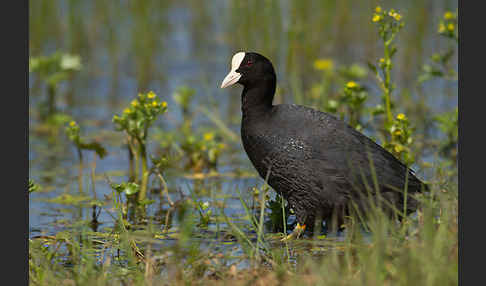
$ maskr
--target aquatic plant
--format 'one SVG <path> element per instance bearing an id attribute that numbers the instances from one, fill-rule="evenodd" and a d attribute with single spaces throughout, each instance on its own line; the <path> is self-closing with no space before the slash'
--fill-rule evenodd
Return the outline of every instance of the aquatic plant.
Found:
<path id="1" fill-rule="evenodd" d="M 362 121 L 364 105 L 368 97 L 366 89 L 359 84 L 354 81 L 350 81 L 346 83 L 346 84 L 338 100 L 336 101 L 329 101 L 327 110 L 331 111 L 338 112 L 338 108 L 341 119 L 344 119 L 345 115 L 348 117 L 348 124 L 354 128 L 358 130 L 362 130 L 364 124 Z"/>
<path id="2" fill-rule="evenodd" d="M 189 129 L 182 133 L 187 135 L 183 139 L 180 146 L 184 152 L 186 157 L 189 159 L 185 167 L 191 169 L 196 172 L 199 172 L 204 169 L 216 170 L 218 159 L 221 153 L 227 146 L 223 143 L 222 143 L 220 138 L 216 137 L 215 132 L 207 132 L 201 135 L 191 135 Z"/>
<path id="3" fill-rule="evenodd" d="M 458 39 L 459 39 L 457 25 L 457 12 L 446 11 L 439 23 L 438 34 L 450 40 L 449 46 L 444 50 L 433 54 L 430 58 L 430 63 L 424 64 L 422 67 L 422 72 L 418 79 L 419 84 L 435 78 L 442 78 L 453 81 L 457 80 L 457 72 L 451 67 L 451 61 L 456 51 Z"/>
<path id="4" fill-rule="evenodd" d="M 181 109 L 183 120 L 177 123 L 178 128 L 173 130 L 167 131 L 157 130 L 159 131 L 156 135 L 156 139 L 160 142 L 161 152 L 167 161 L 168 165 L 176 166 L 182 169 L 190 170 L 198 174 L 204 170 L 215 171 L 221 154 L 227 147 L 223 140 L 219 130 L 209 129 L 207 131 L 197 130 L 193 128 L 194 116 L 197 112 L 191 108 L 191 103 L 196 90 L 186 86 L 182 86 L 177 88 L 173 95 L 174 100 Z"/>
<path id="5" fill-rule="evenodd" d="M 41 103 L 40 109 L 41 111 L 41 119 L 46 119 L 57 112 L 56 103 L 56 98 L 59 84 L 72 76 L 74 72 L 78 71 L 82 68 L 81 59 L 79 55 L 60 52 L 56 52 L 48 56 L 29 57 L 29 72 L 37 75 L 41 81 L 46 84 L 47 94 L 47 99 Z"/>
<path id="6" fill-rule="evenodd" d="M 438 125 L 440 131 L 442 131 L 446 136 L 445 140 L 441 140 L 439 147 L 440 152 L 445 158 L 449 158 L 453 163 L 457 163 L 457 158 L 458 152 L 457 148 L 458 140 L 458 108 L 456 107 L 455 109 L 449 112 L 445 112 L 434 117 Z"/>
<path id="7" fill-rule="evenodd" d="M 291 213 L 290 207 L 286 203 L 285 199 L 281 195 L 277 194 L 274 199 L 268 199 L 267 202 L 266 207 L 270 212 L 268 216 L 267 224 L 270 231 L 278 233 L 286 233 L 287 225 L 287 219 Z"/>
<path id="8" fill-rule="evenodd" d="M 458 22 L 457 15 L 457 11 L 455 12 L 450 11 L 446 11 L 443 16 L 443 17 L 440 21 L 438 29 L 438 33 L 448 38 L 453 39 L 457 42 L 459 41 L 458 29 L 457 26 Z"/>
<path id="9" fill-rule="evenodd" d="M 37 191 L 41 189 L 42 188 L 31 179 L 29 179 L 28 184 L 28 193 L 36 192 Z"/>
<path id="10" fill-rule="evenodd" d="M 102 231 L 93 230 L 84 214 L 70 219 L 56 219 L 54 231 L 43 229 L 38 233 L 32 230 L 29 239 L 29 282 L 33 285 L 192 285 L 248 285 L 458 285 L 458 256 L 457 109 L 426 116 L 433 120 L 432 131 L 439 131 L 442 137 L 422 138 L 419 132 L 414 133 L 413 124 L 418 122 L 417 102 L 398 96 L 398 89 L 390 93 L 392 124 L 389 130 L 384 129 L 382 119 L 386 121 L 386 101 L 369 109 L 367 105 L 376 94 L 368 84 L 366 75 L 358 64 L 340 65 L 337 59 L 322 58 L 310 63 L 321 50 L 308 44 L 311 36 L 319 46 L 322 41 L 314 18 L 323 21 L 343 21 L 350 10 L 349 3 L 339 3 L 337 10 L 329 9 L 326 15 L 316 12 L 334 5 L 316 0 L 312 6 L 291 0 L 290 32 L 289 71 L 300 77 L 312 68 L 320 75 L 316 82 L 307 82 L 301 87 L 312 86 L 301 95 L 304 103 L 335 113 L 358 129 L 362 128 L 374 135 L 388 136 L 388 140 L 410 148 L 411 154 L 419 157 L 416 146 L 407 144 L 410 137 L 439 157 L 432 163 L 431 192 L 418 197 L 422 206 L 415 215 L 399 224 L 385 217 L 379 209 L 373 207 L 367 220 L 349 220 L 345 232 L 336 237 L 319 235 L 290 242 L 279 242 L 282 235 L 287 233 L 287 218 L 293 214 L 282 197 L 270 198 L 266 183 L 251 193 L 241 192 L 236 198 L 224 192 L 213 199 L 213 193 L 220 190 L 207 182 L 214 179 L 198 179 L 208 192 L 201 196 L 196 188 L 185 189 L 186 197 L 180 191 L 188 180 L 173 180 L 170 191 L 162 175 L 170 171 L 180 176 L 180 168 L 185 166 L 193 172 L 223 166 L 226 170 L 227 156 L 233 155 L 233 148 L 219 148 L 210 164 L 210 149 L 231 140 L 240 148 L 239 139 L 230 129 L 214 120 L 214 107 L 194 106 L 190 88 L 176 91 L 181 95 L 181 108 L 191 123 L 184 133 L 176 126 L 172 132 L 152 125 L 145 144 L 153 142 L 165 147 L 155 153 L 147 151 L 148 177 L 147 189 L 156 191 L 160 182 L 160 211 L 141 220 L 139 224 L 128 222 L 129 211 L 123 199 L 137 197 L 141 190 L 139 141 L 132 137 L 133 160 L 137 160 L 137 177 L 126 181 L 109 182 L 114 191 L 104 195 Z M 240 6 L 232 13 L 257 19 L 267 15 L 280 16 L 279 1 L 270 1 L 262 6 L 260 1 L 248 1 L 250 9 Z M 440 72 L 426 80 L 458 80 L 452 71 L 454 55 L 440 52 L 427 63 Z M 77 197 L 67 193 L 47 201 L 80 209 L 91 201 L 89 196 Z M 120 9 L 96 2 L 94 7 L 114 17 L 107 22 L 111 26 L 127 15 Z M 189 1 L 188 5 L 203 12 L 193 14 L 197 19 L 196 26 L 212 18 L 202 14 L 206 8 L 200 1 Z M 217 126 L 192 126 L 196 112 L 201 111 Z M 67 115 L 56 113 L 46 119 L 62 127 L 72 119 Z M 277 21 L 273 21 L 270 29 L 265 28 L 265 43 L 287 43 L 283 40 L 273 41 L 271 31 L 278 31 Z M 381 10 L 375 13 L 380 16 L 373 24 L 383 20 L 400 21 L 404 18 L 396 12 L 384 16 Z M 35 199 L 54 188 L 40 178 L 44 190 L 35 194 Z M 240 181 L 222 180 L 228 189 L 238 188 Z M 105 176 L 125 176 L 121 170 L 105 170 Z M 151 52 L 142 55 L 144 63 L 151 63 L 156 55 Z M 38 192 L 37 183 L 29 179 L 29 191 Z M 442 20 L 446 28 L 452 18 L 444 13 Z M 138 67 L 147 77 L 156 70 Z M 149 14 L 142 13 L 137 21 L 144 24 Z M 58 7 L 48 1 L 35 7 Z M 147 198 L 137 203 L 144 206 L 154 201 Z M 458 37 L 450 37 L 450 45 L 455 48 Z M 242 214 L 234 203 L 240 199 Z M 379 58 L 376 68 L 383 77 Z M 146 1 L 143 7 L 151 7 L 153 1 Z M 247 39 L 246 35 L 238 38 L 241 44 Z M 44 9 L 35 9 L 34 14 L 44 13 Z M 66 140 L 58 140 L 57 144 L 64 146 Z M 403 210 L 394 210 L 399 218 Z M 306 56 L 296 57 L 295 50 Z M 106 131 L 102 130 L 99 138 L 104 138 Z M 59 156 L 50 149 L 49 156 Z M 111 38 L 116 36 L 115 30 L 109 33 Z M 122 62 L 116 55 L 117 67 Z M 70 214 L 73 209 L 62 209 Z M 140 85 L 149 85 L 143 79 Z M 37 163 L 38 153 L 32 161 Z M 124 129 L 120 134 L 129 135 Z M 187 150 L 180 149 L 186 143 Z M 392 64 L 399 62 L 393 57 Z M 189 143 L 188 134 L 193 136 Z"/>
<path id="11" fill-rule="evenodd" d="M 173 98 L 176 103 L 181 107 L 183 115 L 185 120 L 190 116 L 190 110 L 191 104 L 195 94 L 195 90 L 185 85 L 177 88 L 173 95 Z"/>
<path id="12" fill-rule="evenodd" d="M 373 22 L 377 23 L 378 29 L 378 33 L 384 45 L 384 57 L 378 60 L 378 66 L 382 74 L 380 74 L 378 69 L 374 64 L 370 63 L 368 64 L 370 68 L 374 73 L 379 85 L 383 92 L 383 98 L 385 109 L 387 127 L 391 126 L 393 121 L 392 106 L 393 105 L 391 96 L 395 86 L 391 81 L 392 59 L 397 51 L 396 45 L 394 43 L 395 38 L 404 25 L 404 21 L 401 21 L 402 16 L 393 9 L 387 11 L 378 6 L 375 9 L 375 13 L 372 19 Z"/>
<path id="13" fill-rule="evenodd" d="M 78 176 L 79 192 L 83 194 L 83 170 L 84 166 L 83 155 L 83 150 L 87 150 L 94 151 L 98 156 L 101 160 L 107 153 L 106 149 L 97 141 L 86 142 L 86 140 L 81 138 L 80 133 L 80 127 L 73 119 L 65 129 L 65 131 L 69 139 L 75 146 L 78 155 L 79 163 L 79 172 Z"/>
<path id="14" fill-rule="evenodd" d="M 147 141 L 149 129 L 159 116 L 167 111 L 167 102 L 159 100 L 154 92 L 151 91 L 147 93 L 139 93 L 137 97 L 131 101 L 130 106 L 125 108 L 122 115 L 114 115 L 113 122 L 117 131 L 121 131 L 126 134 L 130 152 L 135 156 L 135 181 L 140 183 L 140 191 L 136 193 L 136 201 L 140 202 L 145 200 L 147 192 L 147 186 L 149 175 L 147 148 Z M 139 160 L 141 160 L 141 164 L 142 172 L 140 176 L 139 172 Z"/>
<path id="15" fill-rule="evenodd" d="M 210 206 L 210 205 L 208 201 L 196 201 L 195 203 L 195 207 L 199 214 L 199 226 L 203 227 L 207 227 L 210 222 L 213 218 L 214 221 L 212 209 L 211 211 Z"/>
<path id="16" fill-rule="evenodd" d="M 445 50 L 434 53 L 430 58 L 429 63 L 422 65 L 422 72 L 418 78 L 418 83 L 423 84 L 428 81 L 435 79 L 441 79 L 453 82 L 458 80 L 457 76 L 457 72 L 452 65 L 452 60 L 457 48 L 457 43 L 459 39 L 457 25 L 458 21 L 457 16 L 457 12 L 445 11 L 439 22 L 437 33 L 442 37 L 448 39 L 448 46 Z M 450 160 L 451 164 L 455 165 L 457 161 L 458 127 L 458 109 L 457 107 L 452 110 L 441 113 L 434 116 L 434 120 L 440 130 L 445 136 L 445 140 L 441 140 L 438 146 L 441 155 Z"/>
<path id="17" fill-rule="evenodd" d="M 391 71 L 393 67 L 393 58 L 397 51 L 397 48 L 394 42 L 399 32 L 404 26 L 402 15 L 394 9 L 386 10 L 377 5 L 371 21 L 377 24 L 379 35 L 384 47 L 384 56 L 378 60 L 376 65 L 370 62 L 367 64 L 373 72 L 380 88 L 384 96 L 382 96 L 384 108 L 380 105 L 374 108 L 372 115 L 377 116 L 384 113 L 385 117 L 381 131 L 383 147 L 393 154 L 403 162 L 409 165 L 415 161 L 409 146 L 413 143 L 412 134 L 413 130 L 410 126 L 407 118 L 403 113 L 399 114 L 395 117 L 392 112 L 395 106 L 392 95 L 396 87 L 391 78 Z"/>
<path id="18" fill-rule="evenodd" d="M 367 70 L 359 64 L 355 63 L 348 65 L 340 65 L 336 63 L 331 59 L 325 58 L 319 58 L 314 61 L 314 69 L 318 71 L 321 76 L 320 80 L 312 84 L 311 88 L 306 93 L 306 97 L 310 100 L 307 104 L 331 113 L 338 114 L 341 119 L 346 120 L 355 126 L 354 122 L 361 121 L 362 111 L 357 108 L 356 104 L 361 105 L 356 101 L 357 97 L 344 92 L 340 89 L 349 82 L 356 82 L 365 79 L 367 75 Z M 353 116 L 348 112 L 353 112 Z M 365 91 L 364 87 L 361 91 Z"/>

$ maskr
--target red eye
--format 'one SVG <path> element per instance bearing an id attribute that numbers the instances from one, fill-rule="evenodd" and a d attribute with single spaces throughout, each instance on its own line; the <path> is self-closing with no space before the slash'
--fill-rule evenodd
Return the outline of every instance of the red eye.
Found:
<path id="1" fill-rule="evenodd" d="M 246 65 L 248 67 L 252 66 L 253 64 L 253 62 L 252 61 L 248 61 Z"/>

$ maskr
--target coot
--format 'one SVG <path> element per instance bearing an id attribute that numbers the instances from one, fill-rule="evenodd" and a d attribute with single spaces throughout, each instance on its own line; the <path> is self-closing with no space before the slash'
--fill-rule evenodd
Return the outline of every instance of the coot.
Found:
<path id="1" fill-rule="evenodd" d="M 334 222 L 334 227 L 340 227 L 353 208 L 365 213 L 371 198 L 381 205 L 386 212 L 391 213 L 393 206 L 403 212 L 405 203 L 407 215 L 417 209 L 417 202 L 411 195 L 428 188 L 414 174 L 412 170 L 375 142 L 332 115 L 303 106 L 291 104 L 272 105 L 276 87 L 276 76 L 272 63 L 265 57 L 255 52 L 238 52 L 232 57 L 231 70 L 221 84 L 221 89 L 237 83 L 243 85 L 241 135 L 244 148 L 249 158 L 261 177 L 277 192 L 285 198 L 295 212 L 298 223 L 293 232 L 287 239 L 297 237 L 307 228 L 312 228 L 316 220 L 320 221 L 325 220 L 328 227 Z M 407 200 L 404 200 L 404 188 L 408 179 Z"/>

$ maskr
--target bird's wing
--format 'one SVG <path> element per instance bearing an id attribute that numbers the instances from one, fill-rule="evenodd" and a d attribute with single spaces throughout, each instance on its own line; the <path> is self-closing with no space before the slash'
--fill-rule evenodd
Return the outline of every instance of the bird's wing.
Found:
<path id="1" fill-rule="evenodd" d="M 331 115 L 309 108 L 294 105 L 286 108 L 300 108 L 302 112 L 291 112 L 301 118 L 290 118 L 294 123 L 298 121 L 300 126 L 307 126 L 307 129 L 301 128 L 298 136 L 312 148 L 310 162 L 316 171 L 320 171 L 326 174 L 334 174 L 337 185 L 344 178 L 356 188 L 371 187 L 372 192 L 378 184 L 380 190 L 399 191 L 404 189 L 406 180 L 408 180 L 408 192 L 421 192 L 422 184 L 415 176 L 412 170 L 375 142 L 337 118 Z"/>

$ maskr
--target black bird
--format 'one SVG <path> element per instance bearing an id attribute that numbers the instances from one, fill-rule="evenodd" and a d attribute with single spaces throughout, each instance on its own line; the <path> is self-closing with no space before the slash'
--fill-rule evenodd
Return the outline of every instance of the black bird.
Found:
<path id="1" fill-rule="evenodd" d="M 333 220 L 339 228 L 344 222 L 344 217 L 350 214 L 352 202 L 361 212 L 365 212 L 369 201 L 368 193 L 375 199 L 381 198 L 383 209 L 391 213 L 390 204 L 403 212 L 405 203 L 403 190 L 408 179 L 406 207 L 407 215 L 415 211 L 418 203 L 411 195 L 428 188 L 414 174 L 412 170 L 375 142 L 332 115 L 306 107 L 292 104 L 272 105 L 276 87 L 276 76 L 272 63 L 265 57 L 255 52 L 238 52 L 232 57 L 231 70 L 221 84 L 221 89 L 239 82 L 244 87 L 241 95 L 242 105 L 242 114 L 241 135 L 244 148 L 249 158 L 261 177 L 277 192 L 286 199 L 294 211 L 298 223 L 293 232 L 288 238 L 299 237 L 306 227 L 311 228 L 316 220 L 325 220 L 327 226 Z M 374 177 L 379 181 L 375 185 Z"/>

